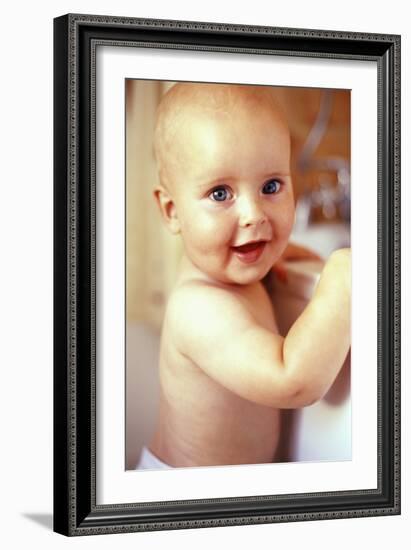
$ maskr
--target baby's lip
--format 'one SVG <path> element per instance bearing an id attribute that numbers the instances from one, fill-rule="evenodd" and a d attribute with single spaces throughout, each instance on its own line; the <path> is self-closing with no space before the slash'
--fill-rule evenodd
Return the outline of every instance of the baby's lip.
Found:
<path id="1" fill-rule="evenodd" d="M 259 239 L 255 240 L 249 241 L 248 242 L 236 245 L 233 245 L 232 248 L 241 251 L 245 251 L 248 249 L 252 249 L 261 244 L 264 244 L 269 241 L 266 239 Z"/>
<path id="2" fill-rule="evenodd" d="M 243 263 L 248 264 L 252 264 L 258 261 L 266 247 L 267 240 L 253 240 L 246 243 L 232 247 L 233 254 Z"/>

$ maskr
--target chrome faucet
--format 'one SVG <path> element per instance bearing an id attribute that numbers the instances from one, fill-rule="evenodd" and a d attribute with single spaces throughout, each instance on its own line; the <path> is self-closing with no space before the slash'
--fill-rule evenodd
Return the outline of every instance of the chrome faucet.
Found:
<path id="1" fill-rule="evenodd" d="M 350 219 L 350 205 L 351 201 L 350 182 L 350 166 L 348 161 L 342 157 L 333 156 L 314 159 L 313 155 L 325 134 L 331 112 L 333 97 L 333 91 L 327 89 L 322 92 L 320 107 L 317 117 L 304 144 L 298 160 L 298 166 L 303 173 L 312 170 L 320 171 L 320 175 L 317 189 L 307 190 L 297 199 L 296 210 L 296 219 L 295 224 L 298 229 L 305 229 L 312 221 L 312 216 L 314 208 L 321 208 L 322 215 L 327 219 L 334 219 L 338 213 L 342 220 L 349 223 Z"/>

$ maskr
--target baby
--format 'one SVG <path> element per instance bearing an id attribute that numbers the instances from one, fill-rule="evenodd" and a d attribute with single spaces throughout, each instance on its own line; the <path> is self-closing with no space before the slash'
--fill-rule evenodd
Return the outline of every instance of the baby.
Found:
<path id="1" fill-rule="evenodd" d="M 155 468 L 269 463 L 275 461 L 280 431 L 280 409 L 305 407 L 322 398 L 332 384 L 344 362 L 350 346 L 351 257 L 349 248 L 334 252 L 326 263 L 313 298 L 284 338 L 279 333 L 271 301 L 261 281 L 285 251 L 294 220 L 294 202 L 290 168 L 290 137 L 287 124 L 267 87 L 186 83 L 174 85 L 164 97 L 160 105 L 155 133 L 155 151 L 159 168 L 160 184 L 153 193 L 169 231 L 182 237 L 184 253 L 175 287 L 169 299 L 163 325 L 160 356 L 160 406 L 156 429 L 148 449 L 144 449 L 140 467 Z"/>

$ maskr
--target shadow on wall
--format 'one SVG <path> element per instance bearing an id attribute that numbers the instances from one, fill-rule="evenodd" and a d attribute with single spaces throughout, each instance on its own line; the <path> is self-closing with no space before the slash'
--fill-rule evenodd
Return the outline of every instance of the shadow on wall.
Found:
<path id="1" fill-rule="evenodd" d="M 158 366 L 160 342 L 160 334 L 147 325 L 128 322 L 126 330 L 127 346 L 126 403 L 126 469 L 134 469 L 138 460 L 142 447 L 147 444 L 154 430 L 159 396 Z"/>

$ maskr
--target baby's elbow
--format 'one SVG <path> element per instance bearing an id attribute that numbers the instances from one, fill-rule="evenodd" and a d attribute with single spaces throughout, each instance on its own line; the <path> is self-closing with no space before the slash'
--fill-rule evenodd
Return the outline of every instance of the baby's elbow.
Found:
<path id="1" fill-rule="evenodd" d="M 319 401 L 323 398 L 325 392 L 323 388 L 316 384 L 300 383 L 294 383 L 290 385 L 287 401 L 288 405 L 284 408 L 304 408 L 312 405 Z"/>
<path id="2" fill-rule="evenodd" d="M 308 391 L 301 395 L 301 403 L 298 408 L 303 408 L 311 406 L 320 401 L 323 397 L 323 393 L 321 392 L 312 392 Z"/>

